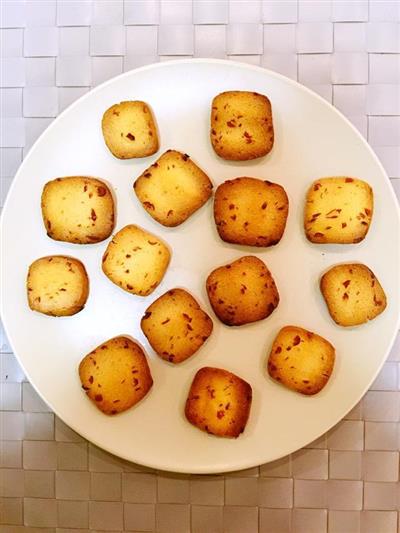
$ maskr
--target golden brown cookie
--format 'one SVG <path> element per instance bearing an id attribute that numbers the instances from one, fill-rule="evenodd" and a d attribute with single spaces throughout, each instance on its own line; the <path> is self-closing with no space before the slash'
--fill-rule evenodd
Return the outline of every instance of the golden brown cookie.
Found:
<path id="1" fill-rule="evenodd" d="M 271 103 L 267 97 L 256 92 L 240 91 L 228 91 L 220 94 L 213 99 L 211 113 L 211 129 L 210 136 L 212 145 L 217 155 L 227 160 L 249 160 L 264 156 L 271 151 L 274 141 L 274 131 L 272 117 Z"/>
<path id="2" fill-rule="evenodd" d="M 285 229 L 288 212 L 288 197 L 283 187 L 277 184 L 250 177 L 242 177 L 226 181 L 217 188 L 214 201 L 214 217 L 218 232 L 222 240 L 231 243 L 261 247 L 267 247 L 277 244 L 280 240 Z"/>
<path id="3" fill-rule="evenodd" d="M 207 292 L 213 309 L 218 318 L 225 324 L 231 326 L 238 326 L 267 318 L 279 304 L 279 294 L 272 275 L 263 261 L 253 256 L 245 256 L 227 265 L 215 269 L 208 277 L 206 283 Z"/>
<path id="4" fill-rule="evenodd" d="M 378 280 L 372 271 L 366 266 L 362 264 L 340 264 L 329 269 L 322 277 L 320 283 L 321 291 L 328 307 L 329 312 L 334 321 L 341 326 L 354 326 L 359 325 L 375 318 L 385 310 L 386 306 L 386 296 L 384 291 Z"/>
<path id="5" fill-rule="evenodd" d="M 170 253 L 166 244 L 157 237 L 135 225 L 127 225 L 114 235 L 103 256 L 102 263 L 102 270 L 112 282 L 128 292 L 142 296 L 146 296 L 153 292 L 162 280 L 170 260 Z"/>
<path id="6" fill-rule="evenodd" d="M 84 266 L 79 260 L 66 256 L 48 256 L 36 260 L 30 265 L 27 278 L 27 288 L 28 302 L 31 309 L 51 316 L 68 316 L 76 314 L 83 309 L 88 297 L 89 289 L 89 280 Z"/>
<path id="7" fill-rule="evenodd" d="M 102 121 L 102 131 L 106 145 L 114 156 L 120 159 L 140 158 L 149 156 L 157 152 L 159 148 L 159 142 L 155 120 L 149 106 L 145 102 L 139 101 L 125 101 L 118 104 L 113 105 L 104 113 Z"/>
<path id="8" fill-rule="evenodd" d="M 288 388 L 306 395 L 313 395 L 321 391 L 328 381 L 333 369 L 335 358 L 335 349 L 327 340 L 316 334 L 296 326 L 286 326 L 280 330 L 274 341 L 268 360 L 268 372 L 272 378 Z"/>
<path id="9" fill-rule="evenodd" d="M 153 384 L 152 378 L 145 354 L 140 346 L 127 337 L 121 336 L 110 339 L 103 343 L 83 358 L 79 366 L 79 374 L 82 386 L 87 395 L 102 412 L 109 415 L 113 415 L 124 411 L 136 404 L 146 396 Z"/>
<path id="10" fill-rule="evenodd" d="M 47 183 L 42 191 L 41 204 L 43 221 L 49 237 L 55 240 L 81 244 L 97 243 L 106 239 L 110 236 L 114 227 L 114 203 L 112 195 L 107 185 L 99 179 L 85 176 L 75 176 L 71 177 L 58 178 Z"/>
<path id="11" fill-rule="evenodd" d="M 184 289 L 175 288 L 162 295 L 148 307 L 141 321 L 141 328 L 155 352 L 163 359 L 173 363 L 179 363 L 194 355 L 211 334 L 213 327 L 212 319 L 200 307 L 196 300 Z"/>
<path id="12" fill-rule="evenodd" d="M 185 413 L 187 420 L 198 428 L 216 436 L 236 438 L 243 432 L 247 423 L 250 411 L 252 399 L 252 388 L 247 382 L 234 374 L 225 370 L 217 368 L 204 367 L 197 372 L 192 383 L 186 402 Z"/>
<path id="13" fill-rule="evenodd" d="M 146 211 L 156 220 L 165 226 L 173 227 L 182 223 L 205 203 L 212 194 L 212 183 L 206 174 L 187 155 L 174 150 L 168 150 L 152 165 L 141 174 L 134 183 L 134 189 L 136 194 Z"/>
<path id="14" fill-rule="evenodd" d="M 373 213 L 373 190 L 365 181 L 349 177 L 330 177 L 316 180 L 308 190 L 304 215 L 304 226 L 307 239 L 314 243 L 334 243 L 341 244 L 358 243 L 363 240 L 369 229 Z"/>

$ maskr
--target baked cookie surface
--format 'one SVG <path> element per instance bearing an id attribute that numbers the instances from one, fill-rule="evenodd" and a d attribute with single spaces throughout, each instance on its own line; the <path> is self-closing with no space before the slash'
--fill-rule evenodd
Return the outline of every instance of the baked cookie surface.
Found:
<path id="1" fill-rule="evenodd" d="M 102 263 L 102 269 L 106 276 L 114 283 L 126 291 L 141 296 L 146 296 L 153 292 L 162 280 L 170 260 L 170 251 L 164 242 L 154 235 L 135 225 L 127 225 L 114 235 L 103 256 Z"/>
<path id="2" fill-rule="evenodd" d="M 148 307 L 141 321 L 141 328 L 153 349 L 163 359 L 173 363 L 180 363 L 195 354 L 211 334 L 213 327 L 212 319 L 201 308 L 193 296 L 183 289 L 176 288 L 168 291 L 160 297 Z"/>
<path id="3" fill-rule="evenodd" d="M 197 372 L 192 383 L 186 402 L 185 413 L 187 420 L 197 428 L 217 436 L 236 438 L 244 431 L 249 417 L 252 399 L 252 388 L 247 382 L 234 374 L 223 369 L 208 367 L 204 367 Z"/>
<path id="4" fill-rule="evenodd" d="M 85 267 L 79 260 L 66 256 L 48 256 L 36 260 L 30 265 L 27 278 L 27 288 L 28 302 L 31 309 L 50 316 L 70 316 L 75 314 L 82 310 L 87 300 L 89 292 L 89 282 Z"/>
<path id="5" fill-rule="evenodd" d="M 104 113 L 102 121 L 102 130 L 104 139 L 107 146 L 113 155 L 120 159 L 125 159 L 146 157 L 152 155 L 158 151 L 159 145 L 157 130 L 155 120 L 149 106 L 145 102 L 139 101 L 125 101 L 118 104 L 113 105 Z"/>
<path id="6" fill-rule="evenodd" d="M 316 334 L 296 326 L 286 326 L 280 330 L 273 343 L 267 365 L 269 375 L 275 380 L 288 388 L 306 395 L 313 395 L 321 391 L 328 381 L 333 369 L 335 358 L 335 349 L 327 340 Z"/>
<path id="7" fill-rule="evenodd" d="M 279 304 L 279 294 L 274 279 L 264 262 L 254 256 L 244 256 L 227 265 L 215 269 L 208 277 L 206 283 L 206 288 L 211 305 L 218 318 L 225 324 L 229 326 L 239 326 L 267 318 Z"/>
<path id="8" fill-rule="evenodd" d="M 206 174 L 187 155 L 174 150 L 168 150 L 152 165 L 141 174 L 134 183 L 134 191 L 145 209 L 152 217 L 164 226 L 174 227 L 182 223 L 203 205 L 207 202 L 212 193 L 212 183 Z"/>
<path id="9" fill-rule="evenodd" d="M 85 176 L 73 176 L 71 177 L 57 178 L 47 183 L 43 190 L 41 200 L 42 217 L 48 236 L 55 240 L 81 244 L 92 244 L 108 239 L 114 227 L 115 210 L 113 197 L 107 185 L 99 179 Z"/>
<path id="10" fill-rule="evenodd" d="M 320 283 L 320 288 L 328 308 L 329 313 L 334 321 L 341 326 L 354 326 L 362 324 L 375 318 L 385 310 L 387 303 L 385 292 L 375 275 L 368 267 L 362 264 L 341 264 L 333 267 L 326 272 L 322 277 Z"/>
<path id="11" fill-rule="evenodd" d="M 307 239 L 314 243 L 330 243 L 345 244 L 361 242 L 365 237 L 369 229 L 373 213 L 373 190 L 365 181 L 349 177 L 330 177 L 316 180 L 308 190 L 304 214 L 304 226 Z"/>
<path id="12" fill-rule="evenodd" d="M 280 241 L 285 229 L 288 213 L 288 198 L 283 186 L 256 178 L 242 177 L 226 181 L 217 188 L 214 200 L 214 218 L 218 232 L 222 240 L 231 243 L 261 247 L 266 247 L 274 245 Z"/>
<path id="13" fill-rule="evenodd" d="M 267 97 L 256 92 L 240 91 L 227 91 L 216 96 L 212 101 L 211 118 L 211 127 L 210 136 L 212 145 L 217 155 L 226 160 L 249 160 L 264 156 L 271 151 L 274 141 L 274 131 L 272 117 L 271 103 Z"/>
<path id="14" fill-rule="evenodd" d="M 104 342 L 83 358 L 79 366 L 79 375 L 82 386 L 87 395 L 102 412 L 109 415 L 113 415 L 124 411 L 136 404 L 146 396 L 152 386 L 153 382 L 147 359 L 141 347 L 127 337 L 119 336 Z"/>

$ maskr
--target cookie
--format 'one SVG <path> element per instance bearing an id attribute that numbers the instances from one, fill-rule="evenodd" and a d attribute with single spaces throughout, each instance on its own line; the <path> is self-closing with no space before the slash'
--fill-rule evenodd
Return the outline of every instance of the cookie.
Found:
<path id="1" fill-rule="evenodd" d="M 214 217 L 219 236 L 226 242 L 250 246 L 265 247 L 275 245 L 280 241 L 285 229 L 288 212 L 288 198 L 284 188 L 280 185 L 259 179 L 247 177 L 242 177 L 231 180 L 227 180 L 217 188 L 214 201 Z"/>
<path id="2" fill-rule="evenodd" d="M 304 226 L 307 239 L 314 243 L 335 243 L 340 244 L 359 243 L 364 239 L 369 229 L 373 213 L 373 190 L 365 181 L 349 177 L 330 177 L 316 180 L 308 190 L 304 215 Z"/>
<path id="3" fill-rule="evenodd" d="M 146 357 L 141 347 L 126 336 L 118 336 L 101 344 L 82 359 L 79 366 L 79 375 L 82 386 L 87 395 L 102 412 L 108 415 L 113 415 L 125 411 L 136 404 L 145 397 L 153 385 L 153 381 Z"/>
<path id="4" fill-rule="evenodd" d="M 153 292 L 162 280 L 170 260 L 170 253 L 166 244 L 157 237 L 135 225 L 127 225 L 114 235 L 103 256 L 102 263 L 103 272 L 112 282 L 128 292 L 142 296 L 146 296 Z"/>
<path id="5" fill-rule="evenodd" d="M 215 269 L 208 277 L 206 283 L 206 288 L 211 305 L 218 318 L 225 324 L 229 326 L 239 326 L 267 318 L 279 304 L 279 294 L 272 275 L 263 261 L 253 256 L 245 256 L 227 265 Z"/>
<path id="6" fill-rule="evenodd" d="M 55 255 L 41 258 L 36 260 L 30 265 L 27 278 L 27 292 L 29 307 L 33 310 L 51 316 L 70 316 L 75 314 L 83 309 L 87 300 L 89 291 L 89 280 L 84 265 L 77 259 L 71 257 Z"/>
<path id="7" fill-rule="evenodd" d="M 159 147 L 159 142 L 155 120 L 149 106 L 145 102 L 139 101 L 124 101 L 110 107 L 104 114 L 102 120 L 102 131 L 106 145 L 114 156 L 120 159 L 125 159 L 146 157 L 152 155 L 158 151 Z"/>
<path id="8" fill-rule="evenodd" d="M 362 324 L 375 318 L 385 310 L 387 302 L 385 292 L 373 272 L 366 266 L 362 264 L 340 264 L 329 269 L 322 277 L 320 283 L 320 288 L 327 305 L 330 314 L 333 320 L 338 324 L 342 326 L 354 326 Z"/>
<path id="9" fill-rule="evenodd" d="M 249 417 L 252 399 L 252 388 L 247 382 L 227 370 L 216 368 L 204 367 L 197 372 L 192 383 L 186 402 L 185 413 L 187 420 L 198 428 L 216 436 L 236 438 L 244 431 Z"/>
<path id="10" fill-rule="evenodd" d="M 153 349 L 161 358 L 173 363 L 180 363 L 195 354 L 211 334 L 213 327 L 212 319 L 200 307 L 196 300 L 185 290 L 177 288 L 168 291 L 160 297 L 148 307 L 141 321 L 141 328 Z"/>
<path id="11" fill-rule="evenodd" d="M 41 200 L 42 217 L 48 236 L 54 240 L 80 244 L 91 244 L 106 240 L 111 234 L 114 227 L 114 201 L 111 193 L 107 185 L 99 179 L 85 176 L 74 176 L 55 179 L 47 183 L 43 190 Z"/>
<path id="12" fill-rule="evenodd" d="M 267 97 L 256 92 L 240 91 L 228 91 L 220 94 L 213 99 L 211 113 L 211 127 L 210 136 L 212 145 L 217 155 L 224 159 L 241 161 L 255 159 L 266 155 L 271 151 L 274 141 L 274 131 L 272 117 L 271 103 Z"/>
<path id="13" fill-rule="evenodd" d="M 168 150 L 152 165 L 141 174 L 134 183 L 134 191 L 145 209 L 155 220 L 165 226 L 174 227 L 182 223 L 203 205 L 207 202 L 212 193 L 212 183 L 206 174 L 187 155 L 174 150 Z"/>
<path id="14" fill-rule="evenodd" d="M 274 341 L 269 357 L 267 366 L 269 375 L 275 380 L 290 389 L 306 395 L 313 395 L 321 391 L 328 381 L 332 373 L 335 359 L 335 349 L 327 340 L 316 334 L 296 326 L 286 326 L 281 329 Z"/>

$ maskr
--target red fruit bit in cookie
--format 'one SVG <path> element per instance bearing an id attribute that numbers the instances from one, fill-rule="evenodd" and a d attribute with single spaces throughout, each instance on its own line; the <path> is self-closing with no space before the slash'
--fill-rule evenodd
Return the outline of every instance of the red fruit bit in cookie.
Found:
<path id="1" fill-rule="evenodd" d="M 354 181 L 354 179 L 352 178 L 346 178 L 345 181 L 345 183 L 350 183 Z"/>
<path id="2" fill-rule="evenodd" d="M 91 218 L 94 222 L 97 218 L 97 217 L 96 213 L 94 209 L 91 209 Z"/>
<path id="3" fill-rule="evenodd" d="M 342 283 L 345 288 L 347 288 L 351 282 L 351 280 L 347 280 Z"/>
<path id="4" fill-rule="evenodd" d="M 135 136 L 133 134 L 129 133 L 125 136 L 130 140 L 133 141 L 135 140 Z"/>
<path id="5" fill-rule="evenodd" d="M 219 410 L 217 413 L 217 417 L 218 419 L 222 419 L 225 415 L 225 412 L 223 410 Z"/>
<path id="6" fill-rule="evenodd" d="M 301 340 L 300 336 L 298 335 L 296 335 L 293 340 L 293 346 L 295 346 L 299 344 L 300 344 Z"/>
<path id="7" fill-rule="evenodd" d="M 101 402 L 103 400 L 103 396 L 100 394 L 96 395 L 95 396 L 95 401 L 97 402 Z"/>
<path id="8" fill-rule="evenodd" d="M 106 188 L 101 186 L 97 188 L 97 193 L 99 197 L 105 196 L 106 194 Z"/>

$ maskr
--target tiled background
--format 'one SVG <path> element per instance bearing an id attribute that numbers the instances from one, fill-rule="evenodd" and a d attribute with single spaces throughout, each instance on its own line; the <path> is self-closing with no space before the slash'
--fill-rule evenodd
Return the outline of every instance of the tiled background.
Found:
<path id="1" fill-rule="evenodd" d="M 1 207 L 14 173 L 37 137 L 65 107 L 91 88 L 113 76 L 141 65 L 181 57 L 226 57 L 271 68 L 307 85 L 341 110 L 368 139 L 383 163 L 399 196 L 400 187 L 400 1 L 221 0 L 36 0 L 16 1 L 4 0 L 1 7 L 1 70 Z M 1 499 L 0 529 L 2 533 L 35 532 L 133 531 L 156 531 L 160 533 L 392 533 L 400 532 L 399 518 L 400 498 L 399 467 L 400 429 L 400 335 L 376 382 L 357 407 L 326 435 L 291 457 L 254 469 L 224 476 L 176 476 L 153 471 L 119 460 L 90 445 L 64 425 L 37 396 L 23 374 L 2 333 L 0 363 Z"/>

